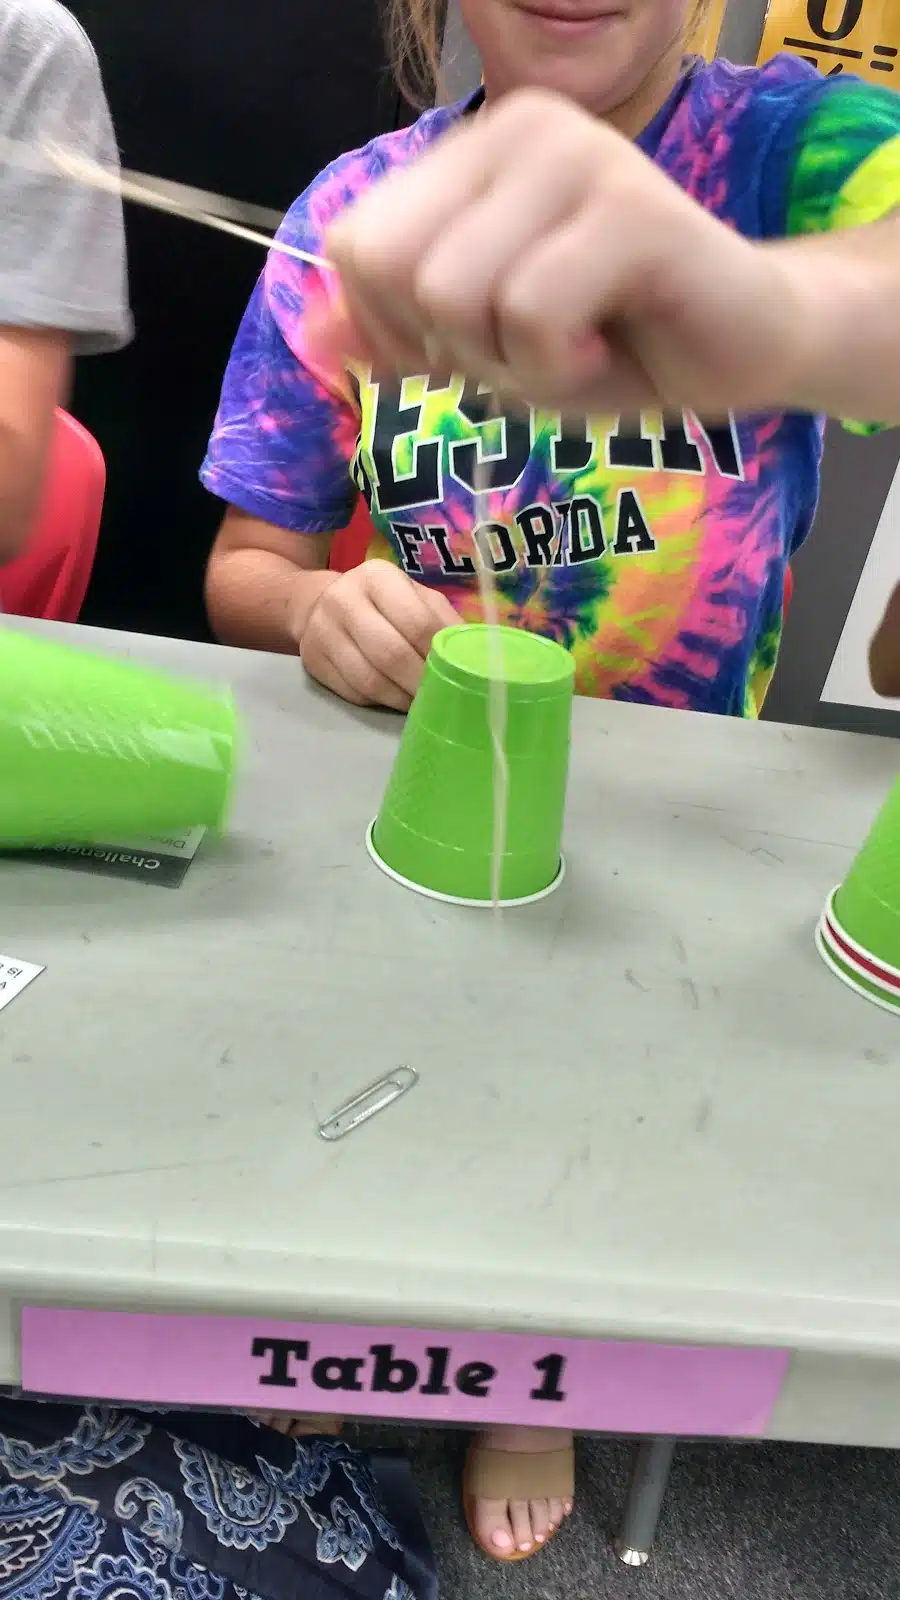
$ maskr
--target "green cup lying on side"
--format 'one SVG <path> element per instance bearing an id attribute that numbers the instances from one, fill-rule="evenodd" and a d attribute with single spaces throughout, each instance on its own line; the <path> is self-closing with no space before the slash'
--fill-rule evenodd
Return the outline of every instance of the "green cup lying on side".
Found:
<path id="1" fill-rule="evenodd" d="M 158 836 L 180 828 L 221 825 L 226 814 L 233 776 L 236 724 L 234 706 L 229 694 L 200 688 L 115 658 L 86 654 L 59 643 L 1 628 L 0 633 L 0 845 L 11 847 L 100 842 L 137 835 Z"/>
<path id="2" fill-rule="evenodd" d="M 834 913 L 843 931 L 879 961 L 900 969 L 900 781 L 897 781 L 885 802 L 834 900 Z"/>
<path id="3" fill-rule="evenodd" d="M 495 764 L 489 717 L 489 685 L 496 658 L 501 662 L 508 700 L 505 746 L 510 767 L 505 851 L 500 878 L 500 899 L 507 903 L 539 898 L 557 884 L 562 874 L 561 843 L 568 770 L 574 667 L 571 655 L 556 643 L 521 630 L 501 627 L 490 640 L 488 628 L 481 624 L 452 626 L 435 636 L 420 689 L 410 712 L 381 809 L 370 833 L 370 849 L 380 865 L 410 886 L 440 897 L 475 904 L 491 902 Z"/>

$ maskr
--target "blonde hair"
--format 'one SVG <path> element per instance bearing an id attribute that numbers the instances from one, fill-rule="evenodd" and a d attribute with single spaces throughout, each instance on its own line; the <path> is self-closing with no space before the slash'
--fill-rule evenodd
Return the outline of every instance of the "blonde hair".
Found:
<path id="1" fill-rule="evenodd" d="M 423 109 L 432 103 L 442 86 L 441 60 L 446 0 L 390 0 L 388 15 L 388 31 L 391 62 L 396 83 L 409 104 L 418 109 Z"/>
<path id="2" fill-rule="evenodd" d="M 396 83 L 410 105 L 422 110 L 431 104 L 442 89 L 442 73 L 441 62 L 446 0 L 390 0 L 388 15 L 390 55 Z M 688 42 L 699 26 L 710 4 L 710 0 L 695 0 L 685 31 L 685 38 Z"/>

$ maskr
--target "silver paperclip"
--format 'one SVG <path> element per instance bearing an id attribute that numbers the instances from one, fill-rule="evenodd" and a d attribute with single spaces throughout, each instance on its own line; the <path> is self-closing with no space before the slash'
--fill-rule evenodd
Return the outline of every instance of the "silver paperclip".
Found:
<path id="1" fill-rule="evenodd" d="M 401 1066 L 363 1091 L 345 1104 L 320 1124 L 318 1131 L 321 1137 L 330 1142 L 339 1140 L 387 1108 L 412 1089 L 419 1080 L 419 1073 L 411 1066 Z"/>

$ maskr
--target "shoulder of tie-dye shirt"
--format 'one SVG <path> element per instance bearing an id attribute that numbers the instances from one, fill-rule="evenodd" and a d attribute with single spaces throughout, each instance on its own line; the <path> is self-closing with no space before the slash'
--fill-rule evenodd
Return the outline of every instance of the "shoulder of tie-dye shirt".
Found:
<path id="1" fill-rule="evenodd" d="M 327 230 L 341 212 L 348 208 L 361 194 L 392 170 L 409 164 L 429 144 L 439 137 L 459 116 L 463 108 L 461 104 L 427 111 L 412 125 L 377 137 L 364 146 L 343 154 L 321 172 L 287 212 L 277 236 L 280 241 L 299 249 L 321 256 Z M 266 282 L 270 300 L 283 302 L 288 309 L 297 309 L 291 298 L 292 292 L 302 298 L 305 265 L 285 255 L 273 253 L 267 263 Z"/>
<path id="2" fill-rule="evenodd" d="M 657 150 L 656 159 L 672 178 L 712 213 L 728 219 L 739 209 L 742 232 L 762 234 L 770 231 L 760 207 L 748 206 L 748 198 L 760 189 L 766 149 L 782 124 L 793 116 L 821 80 L 815 69 L 795 56 L 784 53 L 760 67 L 740 66 L 722 59 L 693 65 L 687 90 L 679 102 Z"/>
<path id="3" fill-rule="evenodd" d="M 427 111 L 413 125 L 377 137 L 362 147 L 345 153 L 324 169 L 289 209 L 278 231 L 277 240 L 320 257 L 325 254 L 325 239 L 329 226 L 358 196 L 393 169 L 409 164 L 425 147 L 439 137 L 460 115 L 466 102 Z M 280 252 L 270 252 L 263 274 L 266 303 L 292 354 L 305 363 L 327 390 L 344 387 L 308 350 L 302 332 L 305 322 L 338 286 L 334 275 Z"/>
<path id="4" fill-rule="evenodd" d="M 787 216 L 787 233 L 794 235 L 877 221 L 900 205 L 900 96 L 895 91 L 869 84 L 860 79 L 845 77 L 838 81 L 826 80 L 797 131 Z"/>
<path id="5" fill-rule="evenodd" d="M 363 147 L 342 155 L 319 175 L 298 204 L 303 208 L 305 225 L 316 229 L 320 237 L 335 218 L 376 181 L 394 169 L 407 165 L 456 121 L 464 108 L 465 102 L 459 104 L 427 110 L 411 126 L 378 136 Z M 285 221 L 290 230 L 293 207 Z"/>

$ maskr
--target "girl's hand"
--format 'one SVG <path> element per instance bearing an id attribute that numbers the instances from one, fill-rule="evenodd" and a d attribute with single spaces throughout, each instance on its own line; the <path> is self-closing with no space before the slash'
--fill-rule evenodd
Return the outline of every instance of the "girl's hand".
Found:
<path id="1" fill-rule="evenodd" d="M 432 638 L 442 628 L 459 622 L 456 611 L 444 595 L 418 584 L 388 561 L 369 561 L 338 578 L 320 596 L 304 625 L 300 644 L 302 660 L 311 676 L 346 700 L 357 705 L 377 705 L 407 711 L 419 685 Z"/>
<path id="2" fill-rule="evenodd" d="M 790 247 L 752 244 L 703 210 L 622 136 L 568 102 L 548 93 L 529 91 L 510 96 L 453 132 L 414 164 L 379 183 L 342 216 L 328 236 L 326 249 L 340 271 L 345 304 L 332 331 L 350 354 L 392 374 L 460 371 L 523 403 L 582 414 L 689 408 L 711 414 L 788 404 L 797 386 L 803 336 L 802 277 L 791 264 Z"/>

